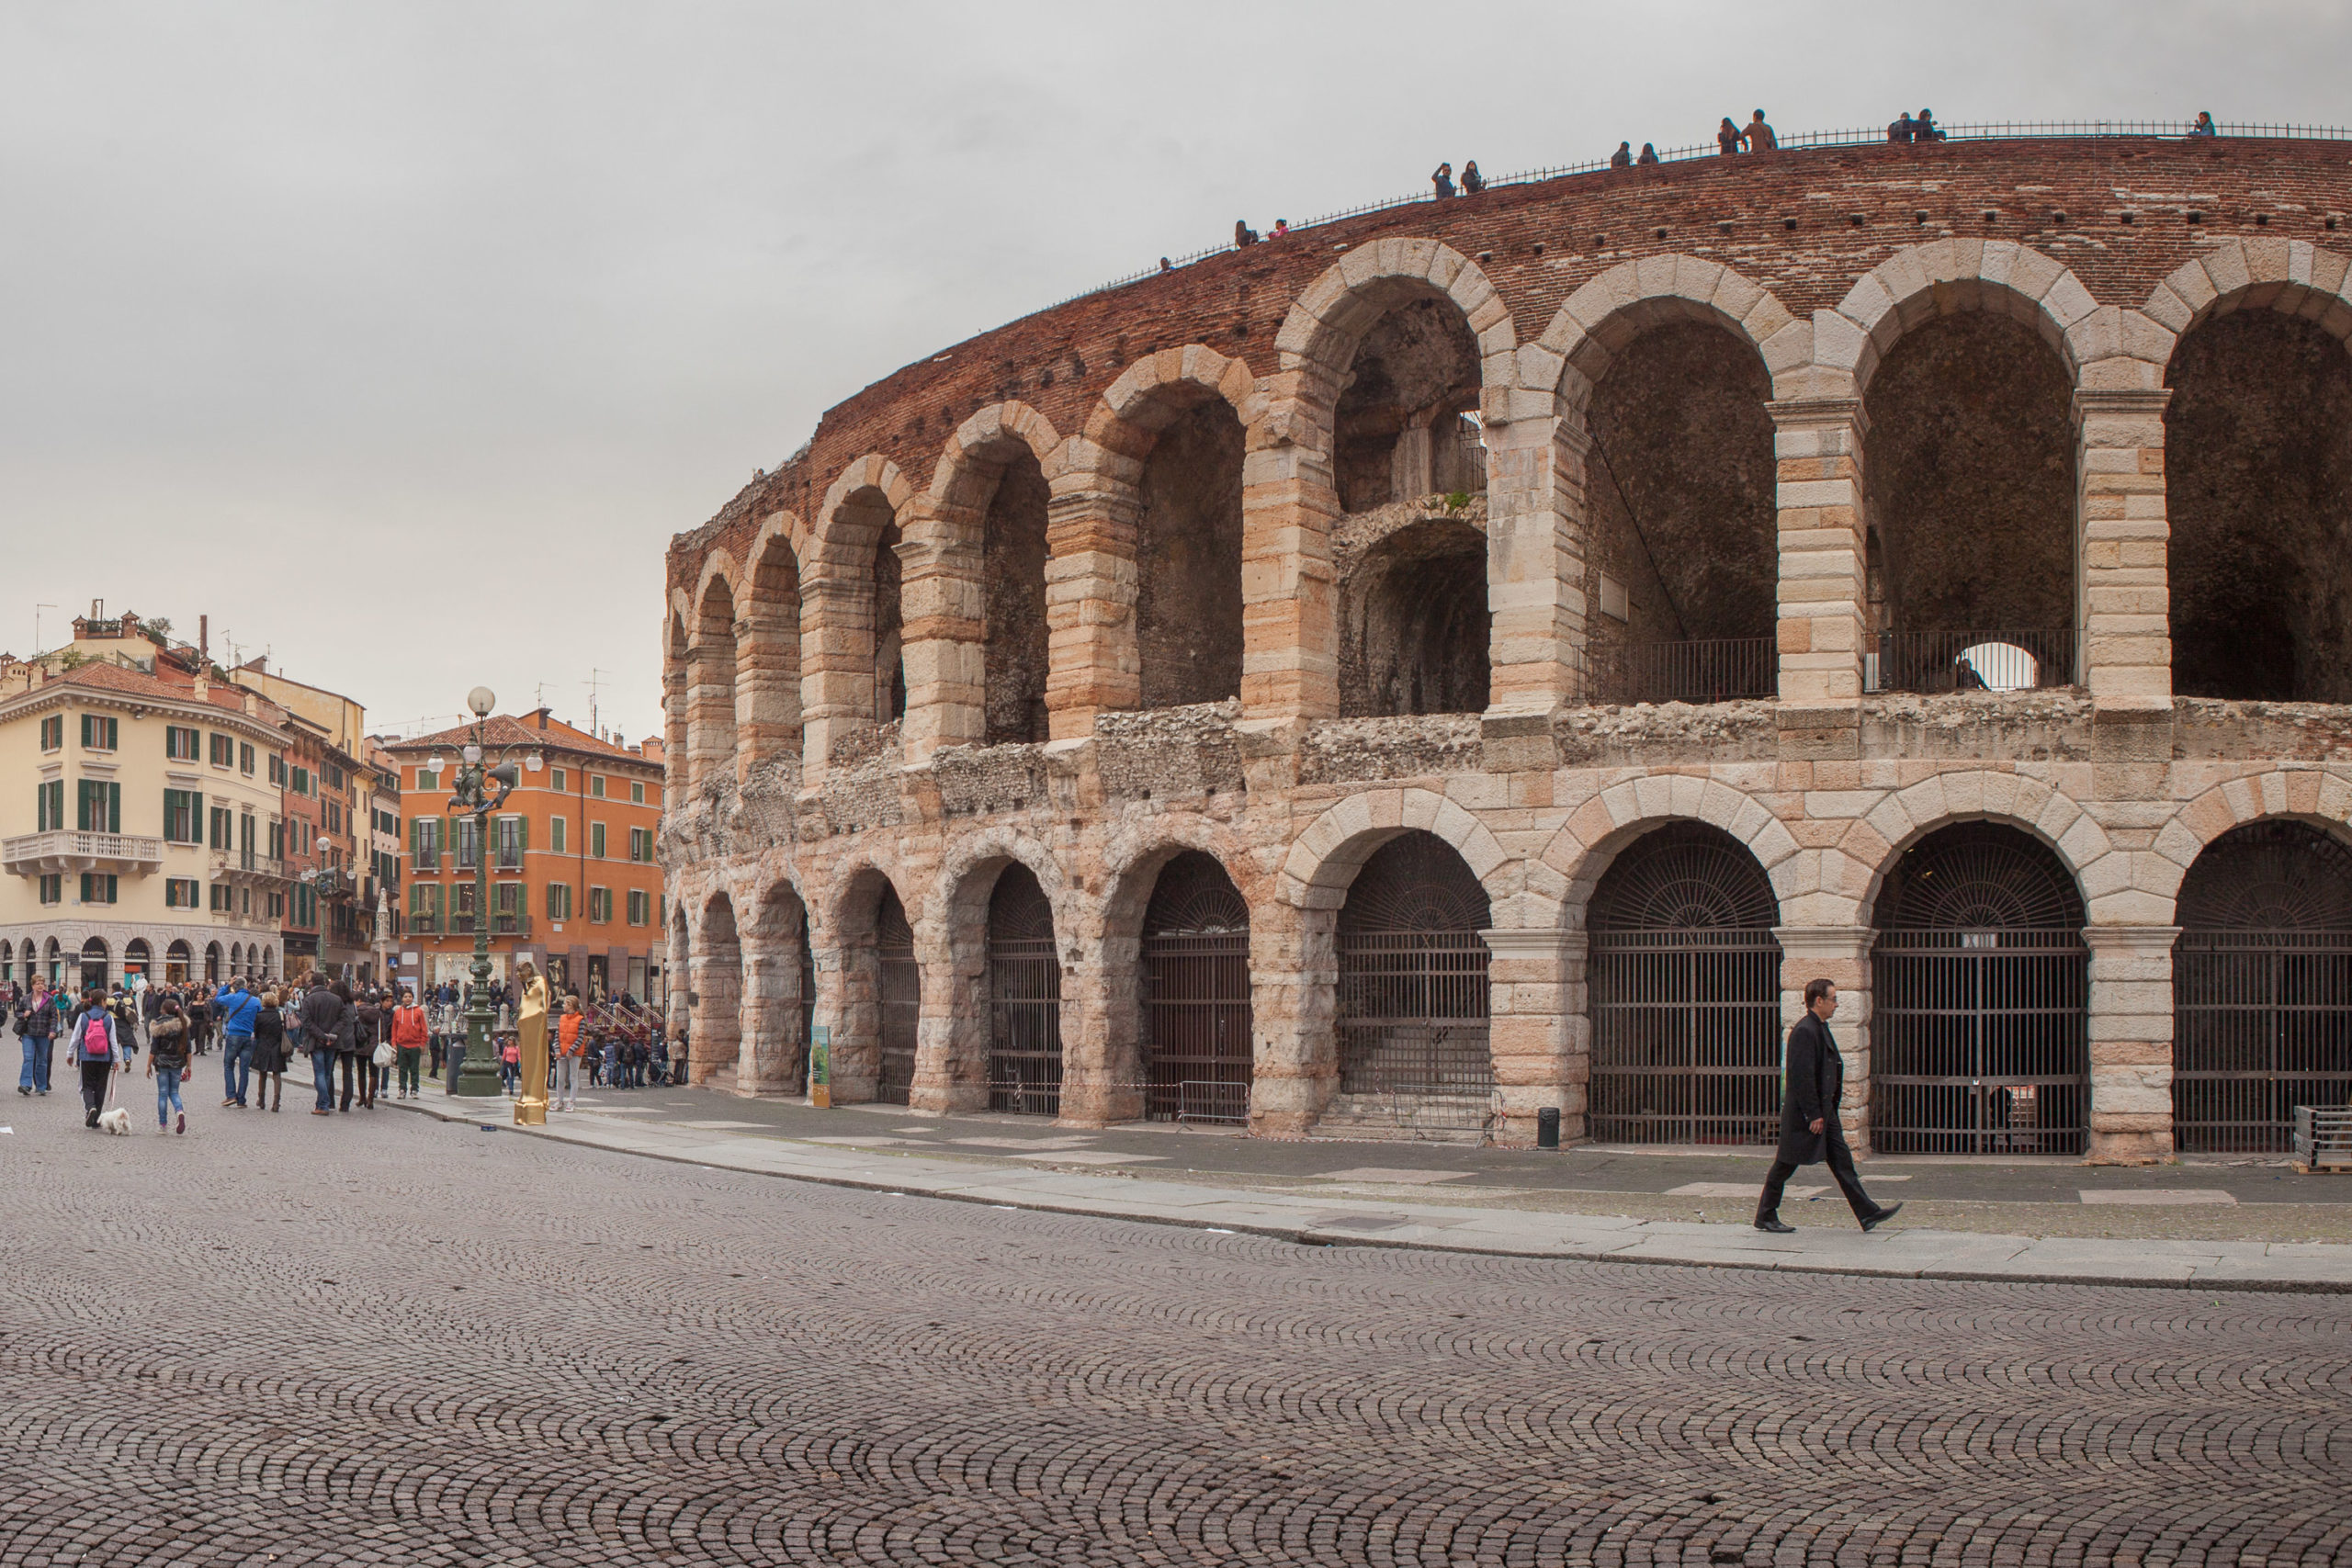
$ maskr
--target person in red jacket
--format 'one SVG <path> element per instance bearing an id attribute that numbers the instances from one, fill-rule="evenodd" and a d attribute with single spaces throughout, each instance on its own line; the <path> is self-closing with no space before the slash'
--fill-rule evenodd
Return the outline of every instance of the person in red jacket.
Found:
<path id="1" fill-rule="evenodd" d="M 392 1018 L 390 1042 L 395 1049 L 398 1072 L 398 1099 L 414 1098 L 421 1090 L 420 1062 L 429 1034 L 425 1011 L 415 1004 L 413 992 L 403 987 Z"/>

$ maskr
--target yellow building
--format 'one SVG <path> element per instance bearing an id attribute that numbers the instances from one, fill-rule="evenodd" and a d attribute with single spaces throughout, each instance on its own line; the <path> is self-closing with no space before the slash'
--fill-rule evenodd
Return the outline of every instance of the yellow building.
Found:
<path id="1" fill-rule="evenodd" d="M 159 660 L 154 674 L 114 660 L 94 660 L 67 670 L 17 664 L 0 678 L 0 779 L 13 781 L 0 790 L 0 978 L 107 983 L 141 971 L 158 978 L 270 977 L 283 972 L 279 930 L 288 891 L 282 787 L 286 714 L 263 696 Z"/>

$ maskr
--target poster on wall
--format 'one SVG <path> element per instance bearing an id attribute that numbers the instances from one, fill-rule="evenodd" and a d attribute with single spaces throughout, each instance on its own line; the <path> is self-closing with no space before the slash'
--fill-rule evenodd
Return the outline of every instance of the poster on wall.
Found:
<path id="1" fill-rule="evenodd" d="M 830 1109 L 830 1026 L 815 1025 L 810 1032 L 809 1080 L 809 1101 L 814 1108 Z"/>

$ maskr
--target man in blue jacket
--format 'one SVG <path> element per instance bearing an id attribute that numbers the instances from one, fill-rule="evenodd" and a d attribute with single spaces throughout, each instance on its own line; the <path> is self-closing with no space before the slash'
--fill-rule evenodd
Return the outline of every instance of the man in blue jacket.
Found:
<path id="1" fill-rule="evenodd" d="M 242 980 L 232 980 L 210 1002 L 223 1036 L 224 1107 L 245 1108 L 254 1040 L 254 1021 L 260 1010 L 260 1000 L 249 992 Z"/>
<path id="2" fill-rule="evenodd" d="M 1824 978 L 1809 981 L 1804 991 L 1805 1012 L 1792 1029 L 1787 1042 L 1779 1151 L 1764 1186 L 1754 1224 L 1758 1230 L 1784 1235 L 1795 1229 L 1779 1219 L 1778 1211 L 1786 1183 L 1800 1167 L 1826 1161 L 1862 1229 L 1867 1233 L 1894 1216 L 1903 1204 L 1876 1205 L 1861 1186 L 1839 1120 L 1843 1064 L 1827 1024 L 1838 1003 L 1835 984 Z"/>

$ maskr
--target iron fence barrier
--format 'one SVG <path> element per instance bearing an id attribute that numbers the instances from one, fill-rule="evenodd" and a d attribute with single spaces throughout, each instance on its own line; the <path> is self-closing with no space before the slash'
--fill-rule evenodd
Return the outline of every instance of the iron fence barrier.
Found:
<path id="1" fill-rule="evenodd" d="M 1654 641 L 1587 648 L 1583 657 L 1587 702 L 1601 705 L 1679 702 L 1696 704 L 1771 697 L 1777 694 L 1777 640 L 1770 636 L 1755 637 Z"/>
<path id="2" fill-rule="evenodd" d="M 2352 1101 L 2352 931 L 2235 929 L 2184 931 L 2174 947 L 2174 1135 L 2177 1150 L 2200 1153 L 2285 1153 L 2292 1146 L 2299 1109 Z"/>
<path id="3" fill-rule="evenodd" d="M 2089 1057 L 2086 1018 L 2087 950 L 2077 929 L 2000 928 L 1996 929 L 1900 929 L 1883 931 L 1873 949 L 1871 1110 L 1873 1146 L 1883 1154 L 2083 1154 L 2088 1146 Z"/>
<path id="4" fill-rule="evenodd" d="M 1878 636 L 1875 650 L 1866 655 L 1865 691 L 1931 694 L 1960 690 L 2013 691 L 2059 688 L 2075 684 L 2075 632 L 2072 627 L 1989 630 L 1890 631 Z"/>
<path id="5" fill-rule="evenodd" d="M 2307 1172 L 2332 1171 L 2352 1172 L 2352 1106 L 2316 1107 L 2300 1106 L 2293 1107 L 2293 1153 Z"/>
<path id="6" fill-rule="evenodd" d="M 1938 141 L 1961 142 L 2021 140 L 2088 140 L 2121 138 L 2192 139 L 2191 121 L 2093 119 L 2087 120 L 1972 122 L 1938 125 Z M 1883 126 L 1783 133 L 1776 135 L 1780 152 L 1889 144 L 1886 128 Z M 2320 141 L 2352 141 L 2352 128 L 2233 122 L 2215 126 L 2218 139 Z M 1440 199 L 1426 188 L 1326 212 L 1291 225 L 1289 234 L 1260 243 L 1283 243 L 1301 237 L 1304 231 L 1367 214 Z M 1229 240 L 1169 258 L 1165 268 L 1157 264 L 1055 301 L 1054 306 L 1137 283 L 1238 249 Z M 1605 158 L 1532 168 L 1486 178 L 1486 188 L 1490 190 L 1608 171 L 1612 164 Z M 1724 156 L 1713 141 L 1657 151 L 1661 165 Z"/>
<path id="7" fill-rule="evenodd" d="M 1770 929 L 1725 928 L 1594 930 L 1589 933 L 1588 973 L 1592 1018 L 1590 1135 L 1600 1142 L 1630 1144 L 1758 1145 L 1777 1139 L 1781 1100 L 1780 946 Z"/>

